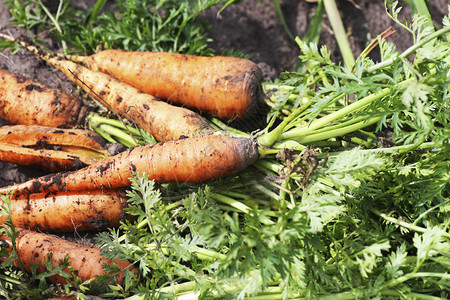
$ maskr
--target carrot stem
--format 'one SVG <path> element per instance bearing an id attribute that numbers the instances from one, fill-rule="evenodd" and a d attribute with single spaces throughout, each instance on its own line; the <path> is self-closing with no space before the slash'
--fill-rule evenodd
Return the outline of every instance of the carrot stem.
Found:
<path id="1" fill-rule="evenodd" d="M 237 209 L 242 212 L 246 214 L 248 214 L 251 209 L 251 208 L 241 202 L 229 197 L 219 193 L 214 193 L 212 196 L 213 199 L 217 201 L 228 205 Z"/>
<path id="2" fill-rule="evenodd" d="M 413 14 L 414 15 L 418 15 L 425 18 L 426 20 L 426 26 L 434 27 L 431 15 L 426 1 L 424 0 L 410 0 L 409 3 L 411 7 Z"/>
<path id="3" fill-rule="evenodd" d="M 115 143 L 119 142 L 127 147 L 133 147 L 138 145 L 138 143 L 131 136 L 124 134 L 124 132 L 116 127 L 103 123 L 99 123 L 101 124 L 90 125 L 90 128 L 96 132 L 109 142 L 111 143 Z"/>
<path id="4" fill-rule="evenodd" d="M 398 59 L 402 59 L 407 57 L 412 54 L 418 49 L 429 42 L 435 39 L 439 36 L 443 35 L 450 31 L 450 27 L 444 27 L 439 30 L 436 31 L 417 43 L 416 43 L 407 49 L 398 56 L 397 57 L 393 57 L 390 59 L 386 60 L 367 68 L 366 72 L 370 73 L 386 67 L 392 64 Z"/>
<path id="5" fill-rule="evenodd" d="M 357 131 L 358 129 L 366 127 L 376 123 L 382 118 L 378 117 L 374 117 L 369 119 L 358 122 L 354 124 L 332 130 L 328 130 L 320 133 L 313 133 L 305 137 L 298 140 L 299 143 L 308 144 L 324 140 L 335 137 L 343 136 L 343 135 Z"/>
<path id="6" fill-rule="evenodd" d="M 254 165 L 255 167 L 264 172 L 267 172 L 267 170 L 275 174 L 279 174 L 281 171 L 283 167 L 281 164 L 272 160 L 268 160 L 267 159 L 263 160 L 258 160 Z"/>
<path id="7" fill-rule="evenodd" d="M 210 123 L 215 129 L 230 133 L 230 134 L 243 137 L 248 137 L 251 135 L 247 133 L 226 125 L 223 121 L 216 117 L 213 117 L 209 119 Z"/>
<path id="8" fill-rule="evenodd" d="M 258 142 L 262 145 L 268 147 L 272 146 L 280 137 L 288 124 L 301 114 L 304 111 L 312 104 L 312 100 L 307 100 L 304 104 L 295 110 L 292 114 L 287 117 L 273 130 L 263 135 L 258 138 Z"/>
<path id="9" fill-rule="evenodd" d="M 291 132 L 287 132 L 282 136 L 287 139 L 295 139 L 295 141 L 299 143 L 303 143 L 307 140 L 311 139 L 313 141 L 327 140 L 328 138 L 340 136 L 340 131 L 344 132 L 349 133 L 368 126 L 373 124 L 380 119 L 375 117 L 368 119 L 362 116 L 340 123 L 335 125 L 331 125 L 314 130 L 310 130 L 308 126 L 305 126 L 297 128 Z M 314 136 L 314 138 L 310 137 Z"/>
<path id="10" fill-rule="evenodd" d="M 347 36 L 339 11 L 336 4 L 335 0 L 325 0 L 323 1 L 325 9 L 327 15 L 336 38 L 337 43 L 340 50 L 343 58 L 344 64 L 350 71 L 355 64 L 355 60 Z"/>
<path id="11" fill-rule="evenodd" d="M 119 120 L 106 118 L 94 113 L 89 115 L 89 127 L 94 131 L 101 135 L 110 142 L 114 143 L 118 141 L 127 147 L 131 147 L 142 144 L 139 140 L 135 140 L 137 138 L 144 140 L 144 144 L 153 144 L 157 142 L 156 139 L 145 131 L 136 128 L 132 126 L 129 126 Z"/>
<path id="12" fill-rule="evenodd" d="M 379 93 L 372 94 L 357 101 L 332 113 L 318 119 L 314 121 L 308 126 L 306 128 L 302 126 L 281 134 L 281 139 L 292 139 L 299 136 L 306 136 L 312 133 L 316 130 L 335 121 L 339 120 L 348 115 L 352 113 L 365 108 L 375 101 L 389 95 L 391 91 L 390 88 L 383 88 Z M 402 89 L 414 80 L 414 78 L 410 78 L 399 83 L 397 85 L 398 88 Z M 362 128 L 366 126 L 361 122 Z"/>
<path id="13" fill-rule="evenodd" d="M 386 221 L 393 224 L 398 225 L 405 228 L 418 232 L 422 233 L 426 232 L 427 229 L 422 227 L 417 226 L 407 222 L 391 217 L 384 213 L 382 213 L 378 210 L 376 209 L 372 209 L 372 212 L 382 218 Z"/>
<path id="14" fill-rule="evenodd" d="M 383 32 L 370 43 L 360 54 L 357 59 L 360 60 L 364 59 L 373 49 L 379 45 L 379 39 L 377 38 L 386 39 L 390 36 L 395 33 L 395 29 L 394 31 L 392 27 L 389 27 L 388 29 Z M 354 70 L 356 68 L 353 68 L 353 72 Z"/>
<path id="15" fill-rule="evenodd" d="M 0 273 L 0 278 L 3 282 L 3 280 L 14 284 L 21 285 L 23 284 L 23 282 L 17 279 L 1 274 Z M 1 292 L 0 295 L 2 295 Z"/>

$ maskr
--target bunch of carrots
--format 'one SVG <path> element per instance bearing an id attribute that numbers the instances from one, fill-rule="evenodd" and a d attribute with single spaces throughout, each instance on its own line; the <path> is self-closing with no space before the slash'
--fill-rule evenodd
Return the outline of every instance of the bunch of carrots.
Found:
<path id="1" fill-rule="evenodd" d="M 14 228 L 20 228 L 20 235 L 12 241 L 5 233 L 0 237 L 8 251 L 17 251 L 17 263 L 30 273 L 32 264 L 38 263 L 43 266 L 49 254 L 53 253 L 53 266 L 57 265 L 66 255 L 70 254 L 70 265 L 84 281 L 104 273 L 102 263 L 117 264 L 122 271 L 115 280 L 121 285 L 125 270 L 138 273 L 129 262 L 117 260 L 109 261 L 102 258 L 100 249 L 73 244 L 32 230 L 50 232 L 96 230 L 118 225 L 123 217 L 126 204 L 124 189 L 130 185 L 130 178 L 135 173 L 146 173 L 150 179 L 159 182 L 177 182 L 200 183 L 235 174 L 251 165 L 274 143 L 274 139 L 236 136 L 213 127 L 196 111 L 210 114 L 226 120 L 245 119 L 260 105 L 262 94 L 262 71 L 250 60 L 231 57 L 199 57 L 171 53 L 129 52 L 118 50 L 102 51 L 88 57 L 51 54 L 19 40 L 15 41 L 60 71 L 106 108 L 135 124 L 153 136 L 159 143 L 131 148 L 114 156 L 109 155 L 99 137 L 88 130 L 73 129 L 73 127 L 84 123 L 89 114 L 87 108 L 79 99 L 7 71 L 0 71 L 0 85 L 17 87 L 13 91 L 0 87 L 0 117 L 13 124 L 0 129 L 0 160 L 26 164 L 41 164 L 50 171 L 61 171 L 24 182 L 0 188 L 3 209 L 9 211 L 9 217 L 0 215 L 0 222 Z M 53 282 L 65 282 L 65 278 L 57 276 L 48 279 Z M 16 40 L 8 35 L 0 34 L 3 39 Z M 84 255 L 72 253 L 73 246 Z"/>
<path id="2" fill-rule="evenodd" d="M 307 144 L 344 135 L 378 122 L 379 118 L 358 116 L 340 124 L 336 122 L 365 108 L 388 93 L 387 88 L 347 105 L 337 105 L 335 110 L 320 116 L 310 116 L 307 109 L 314 103 L 310 94 L 297 95 L 294 109 L 276 125 L 273 117 L 265 129 L 256 134 L 243 133 L 215 121 L 209 123 L 200 113 L 206 113 L 226 121 L 249 118 L 263 104 L 262 71 L 249 60 L 231 57 L 198 57 L 172 53 L 130 52 L 119 50 L 105 50 L 89 56 L 71 56 L 49 53 L 29 44 L 0 33 L 0 37 L 16 42 L 64 74 L 104 107 L 150 134 L 158 142 L 134 147 L 112 156 L 105 152 L 104 145 L 91 133 L 76 131 L 73 127 L 84 123 L 91 114 L 80 100 L 45 87 L 16 75 L 0 74 L 2 80 L 8 79 L 18 85 L 17 94 L 0 90 L 0 117 L 18 126 L 41 126 L 29 131 L 7 128 L 0 132 L 0 140 L 17 148 L 39 151 L 67 150 L 74 164 L 64 164 L 62 159 L 46 163 L 48 170 L 61 171 L 9 186 L 0 188 L 4 209 L 10 213 L 0 221 L 12 228 L 21 228 L 20 233 L 13 241 L 5 234 L 0 237 L 9 251 L 17 253 L 17 263 L 30 272 L 30 264 L 20 262 L 32 256 L 33 261 L 43 265 L 49 253 L 53 253 L 53 266 L 58 266 L 58 260 L 70 253 L 70 246 L 63 246 L 66 241 L 50 239 L 44 234 L 34 234 L 33 230 L 54 232 L 63 231 L 99 230 L 118 225 L 125 215 L 126 202 L 123 190 L 130 186 L 132 175 L 145 173 L 149 180 L 161 183 L 179 182 L 188 183 L 201 183 L 236 174 L 254 164 L 256 168 L 268 169 L 278 173 L 283 166 L 259 159 L 269 155 L 279 153 L 280 149 L 303 150 Z M 96 260 L 96 267 L 86 268 L 83 260 L 70 260 L 71 266 L 83 280 L 104 274 L 102 263 L 117 264 L 122 272 L 118 272 L 116 279 L 119 284 L 123 283 L 124 272 L 138 273 L 130 262 L 117 260 L 104 261 L 98 248 L 83 248 L 84 253 L 91 255 L 89 266 Z M 40 106 L 58 116 L 52 124 L 48 116 L 39 113 Z M 30 123 L 22 123 L 15 110 L 32 117 Z M 17 102 L 17 98 L 29 99 L 24 110 Z M 24 143 L 13 136 L 34 138 L 33 142 Z M 61 136 L 84 136 L 89 138 L 73 140 Z M 287 181 L 283 181 L 280 194 L 287 192 Z M 334 97 L 335 101 L 345 97 L 345 92 Z M 287 160 L 294 165 L 301 157 Z M 64 282 L 64 278 L 58 277 L 53 282 Z M 0 147 L 0 157 L 13 157 L 2 153 Z M 38 243 L 42 252 L 34 252 Z M 37 98 L 30 97 L 34 93 L 39 93 Z M 51 139 L 49 133 L 59 136 Z"/>

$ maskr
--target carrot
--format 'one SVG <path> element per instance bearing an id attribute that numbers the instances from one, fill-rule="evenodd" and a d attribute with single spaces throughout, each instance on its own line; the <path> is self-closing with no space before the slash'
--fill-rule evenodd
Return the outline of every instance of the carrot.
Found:
<path id="1" fill-rule="evenodd" d="M 89 149 L 93 152 L 97 152 L 100 156 L 107 156 L 108 152 L 104 147 L 106 143 L 99 135 L 92 131 L 83 129 L 68 129 L 34 125 L 5 125 L 0 127 L 0 142 L 4 143 L 35 147 L 39 146 L 44 147 L 57 146 L 62 148 L 66 147 L 72 149 L 75 153 L 77 148 L 81 151 L 85 151 L 85 149 Z"/>
<path id="2" fill-rule="evenodd" d="M 51 171 L 57 171 L 80 168 L 93 163 L 99 160 L 110 156 L 107 150 L 104 148 L 105 142 L 100 136 L 90 130 L 76 129 L 63 129 L 51 127 L 35 125 L 5 125 L 0 128 L 0 161 L 15 163 L 23 165 L 35 165 Z"/>
<path id="3" fill-rule="evenodd" d="M 134 52 L 119 50 L 104 50 L 90 56 L 66 56 L 71 60 L 81 63 L 91 69 L 106 73 L 139 89 L 144 92 L 169 101 L 176 104 L 185 106 L 226 119 L 244 119 L 256 105 L 260 102 L 262 94 L 261 84 L 263 77 L 262 73 L 258 66 L 249 60 L 235 57 L 216 56 L 212 57 L 205 57 L 186 55 L 176 53 Z"/>
<path id="4" fill-rule="evenodd" d="M 6 194 L 10 191 L 16 198 L 20 195 L 25 195 L 33 193 L 42 193 L 66 190 L 71 191 L 107 188 L 115 188 L 130 185 L 130 178 L 134 172 L 140 173 L 145 172 L 149 178 L 158 182 L 191 182 L 195 183 L 207 181 L 230 175 L 242 170 L 257 160 L 259 155 L 257 144 L 253 139 L 232 137 L 220 135 L 213 135 L 197 138 L 189 138 L 150 145 L 136 147 L 100 162 L 75 171 L 48 175 L 30 180 L 26 182 L 6 187 L 0 188 L 0 194 Z"/>
<path id="5" fill-rule="evenodd" d="M 48 255 L 52 252 L 52 264 L 55 269 L 68 254 L 70 256 L 69 260 L 70 264 L 69 266 L 73 268 L 80 279 L 84 281 L 94 278 L 97 276 L 104 275 L 103 264 L 111 265 L 112 263 L 116 263 L 119 269 L 123 271 L 116 275 L 117 284 L 122 284 L 124 275 L 126 268 L 135 273 L 138 271 L 127 261 L 119 260 L 107 260 L 102 256 L 100 248 L 96 247 L 83 246 L 57 237 L 23 229 L 19 229 L 20 235 L 15 241 L 15 245 L 19 262 L 28 273 L 32 271 L 32 266 L 38 263 L 36 273 L 42 273 L 46 271 L 45 266 L 45 260 L 48 260 Z M 0 236 L 0 241 L 3 241 L 3 245 L 10 253 L 12 250 L 12 242 L 10 238 L 4 234 Z M 48 278 L 49 282 L 65 284 L 67 280 L 59 275 L 55 275 Z M 68 267 L 63 270 L 68 272 Z M 0 257 L 0 261 L 6 258 Z M 17 266 L 19 263 L 15 262 Z"/>
<path id="6" fill-rule="evenodd" d="M 143 129 L 147 131 L 159 141 L 176 140 L 185 137 L 195 137 L 212 134 L 216 131 L 199 115 L 188 109 L 174 106 L 164 102 L 153 96 L 145 93 L 107 74 L 90 70 L 80 65 L 44 51 L 18 40 L 18 43 L 45 61 L 61 71 L 70 79 L 82 88 L 92 97 L 98 101 L 107 108 L 135 123 Z M 0 37 L 15 40 L 11 37 L 0 33 Z"/>
<path id="7" fill-rule="evenodd" d="M 87 109 L 83 104 L 81 100 L 76 97 L 63 92 L 57 89 L 51 88 L 20 75 L 11 73 L 0 69 L 0 118 L 1 118 L 12 124 L 34 124 L 55 127 L 73 127 L 74 125 L 82 123 L 87 113 Z"/>
<path id="8" fill-rule="evenodd" d="M 94 163 L 96 160 L 91 158 L 76 156 L 60 151 L 44 149 L 31 149 L 15 145 L 3 144 L 0 143 L 0 161 L 18 164 L 20 165 L 36 167 L 47 171 L 54 172 L 68 170 L 78 169 Z"/>
<path id="9" fill-rule="evenodd" d="M 120 190 L 111 190 L 100 190 L 69 192 L 63 192 L 43 194 L 33 194 L 19 198 L 10 202 L 10 217 L 15 227 L 39 231 L 66 232 L 100 230 L 118 226 L 125 215 L 124 210 L 127 204 L 125 193 Z M 7 219 L 7 215 L 0 215 L 0 224 L 3 224 Z M 0 199 L 0 206 L 4 204 Z"/>

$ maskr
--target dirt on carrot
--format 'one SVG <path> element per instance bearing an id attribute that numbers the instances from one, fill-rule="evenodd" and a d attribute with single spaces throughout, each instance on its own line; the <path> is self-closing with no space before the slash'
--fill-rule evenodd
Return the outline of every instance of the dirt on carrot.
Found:
<path id="1" fill-rule="evenodd" d="M 103 230 L 109 228 L 117 227 L 125 217 L 124 209 L 127 205 L 126 195 L 124 191 L 115 189 L 100 190 L 50 193 L 44 194 L 33 194 L 16 199 L 10 202 L 10 216 L 14 226 L 21 228 L 38 231 L 51 232 L 75 232 L 99 230 Z M 7 219 L 7 215 L 0 215 L 0 224 L 3 224 Z M 0 201 L 0 206 L 4 204 Z"/>
<path id="2" fill-rule="evenodd" d="M 80 99 L 76 97 L 63 92 L 57 89 L 51 88 L 23 76 L 5 71 L 0 69 L 0 118 L 1 118 L 12 124 L 17 124 L 40 125 L 54 127 L 72 127 L 78 124 L 82 124 L 87 113 L 87 108 Z"/>
<path id="3" fill-rule="evenodd" d="M 13 163 L 25 166 L 29 166 L 35 168 L 39 168 L 43 170 L 53 172 L 78 169 L 94 163 L 96 160 L 89 158 L 85 158 L 78 156 L 69 154 L 65 152 L 45 149 L 35 149 L 25 148 L 20 146 L 0 143 L 0 161 L 4 162 Z"/>
<path id="4" fill-rule="evenodd" d="M 117 274 L 113 274 L 118 284 L 123 284 L 123 276 L 126 270 L 137 273 L 137 270 L 127 261 L 117 260 L 108 260 L 102 256 L 100 248 L 96 247 L 83 246 L 57 237 L 46 234 L 23 229 L 20 229 L 20 235 L 15 241 L 15 246 L 20 264 L 26 271 L 31 273 L 33 265 L 39 264 L 36 270 L 37 273 L 42 273 L 46 271 L 45 261 L 48 261 L 48 255 L 52 252 L 52 262 L 53 268 L 57 267 L 64 259 L 68 254 L 70 265 L 81 280 L 85 281 L 106 274 L 102 264 L 110 265 L 115 263 L 121 271 Z M 2 246 L 11 252 L 13 248 L 11 239 L 4 234 L 0 236 L 0 241 L 3 241 Z M 67 280 L 60 275 L 55 275 L 48 278 L 48 282 L 55 283 L 66 284 Z M 4 257 L 0 257 L 0 261 L 7 259 Z M 68 267 L 63 270 L 69 272 Z M 16 260 L 15 264 L 20 265 Z"/>
<path id="5" fill-rule="evenodd" d="M 110 156 L 105 146 L 106 142 L 98 135 L 94 131 L 79 129 L 65 129 L 35 125 L 5 125 L 0 128 L 0 161 L 2 161 L 24 165 L 30 165 L 39 167 L 46 170 L 55 171 L 71 170 L 83 167 L 94 163 L 100 160 Z"/>
<path id="6" fill-rule="evenodd" d="M 6 187 L 0 188 L 0 194 L 12 193 L 15 200 L 24 195 L 35 193 L 42 193 L 62 191 L 76 191 L 107 188 L 116 188 L 130 185 L 130 178 L 134 172 L 140 173 L 145 172 L 151 180 L 158 182 L 187 182 L 196 183 L 208 181 L 234 174 L 246 168 L 257 160 L 259 156 L 257 143 L 252 138 L 240 138 L 221 135 L 214 135 L 195 138 L 190 138 L 137 147 L 131 149 L 97 163 L 76 171 L 52 174 L 30 180 L 26 182 Z"/>
<path id="7" fill-rule="evenodd" d="M 69 59 L 82 63 L 90 68 L 110 75 L 139 89 L 144 92 L 173 103 L 217 116 L 229 120 L 246 118 L 255 107 L 261 104 L 262 91 L 261 84 L 263 77 L 262 72 L 256 64 L 249 60 L 235 57 L 228 57 L 222 56 L 206 57 L 160 52 L 135 52 L 119 50 L 104 50 L 90 56 L 68 56 Z"/>
<path id="8" fill-rule="evenodd" d="M 27 146 L 42 147 L 48 147 L 52 145 L 76 147 L 90 149 L 104 155 L 107 155 L 107 150 L 105 149 L 106 141 L 101 138 L 98 134 L 90 130 L 80 129 L 67 129 L 35 125 L 5 125 L 0 127 L 0 142 L 5 143 Z"/>
<path id="9" fill-rule="evenodd" d="M 176 140 L 185 137 L 198 137 L 212 134 L 216 132 L 200 115 L 186 108 L 174 106 L 162 101 L 157 98 L 127 84 L 107 74 L 91 70 L 78 64 L 37 48 L 24 42 L 19 41 L 18 43 L 45 61 L 61 71 L 71 80 L 79 86 L 95 99 L 108 109 L 129 120 L 148 132 L 159 141 Z M 0 37 L 11 40 L 15 40 L 13 37 L 0 33 Z"/>

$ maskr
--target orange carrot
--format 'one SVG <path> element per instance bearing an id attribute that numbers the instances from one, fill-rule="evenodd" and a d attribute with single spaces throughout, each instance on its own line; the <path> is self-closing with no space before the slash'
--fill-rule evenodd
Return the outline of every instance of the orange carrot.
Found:
<path id="1" fill-rule="evenodd" d="M 0 161 L 18 164 L 20 165 L 36 167 L 47 171 L 54 172 L 68 170 L 78 169 L 96 162 L 95 159 L 77 156 L 65 152 L 46 149 L 35 149 L 25 148 L 20 146 L 0 143 Z"/>
<path id="2" fill-rule="evenodd" d="M 26 78 L 20 75 L 10 73 L 0 69 L 0 117 L 12 124 L 34 124 L 55 127 L 71 127 L 82 122 L 86 116 L 87 109 L 83 104 L 81 100 L 76 97 Z"/>
<path id="3" fill-rule="evenodd" d="M 70 79 L 86 91 L 91 96 L 107 108 L 135 123 L 143 129 L 147 131 L 159 141 L 176 140 L 185 137 L 195 137 L 207 135 L 214 133 L 215 131 L 201 116 L 188 109 L 174 106 L 164 102 L 153 96 L 145 93 L 107 74 L 90 70 L 87 68 L 68 60 L 63 59 L 59 56 L 51 54 L 26 43 L 19 41 L 18 43 L 45 61 L 61 71 Z M 15 39 L 0 33 L 0 37 L 7 39 Z"/>
<path id="4" fill-rule="evenodd" d="M 89 56 L 66 56 L 71 60 L 82 63 L 90 68 L 110 75 L 137 88 L 142 91 L 173 103 L 185 106 L 226 119 L 244 118 L 260 102 L 262 94 L 261 85 L 263 77 L 262 73 L 258 66 L 249 60 L 240 58 L 223 56 L 205 57 L 186 55 L 176 53 L 138 52 L 132 52 L 120 50 L 105 50 Z"/>
<path id="5" fill-rule="evenodd" d="M 19 198 L 10 202 L 10 217 L 15 227 L 39 231 L 66 232 L 100 230 L 118 226 L 125 215 L 124 210 L 127 204 L 125 193 L 120 190 L 100 190 L 69 192 L 63 192 L 43 194 L 33 194 Z M 3 224 L 7 219 L 7 215 L 0 215 L 0 224 Z M 0 207 L 3 202 L 0 199 Z"/>
<path id="6" fill-rule="evenodd" d="M 115 188 L 130 185 L 130 178 L 134 172 L 140 173 L 145 172 L 149 178 L 158 182 L 204 182 L 233 174 L 244 169 L 258 159 L 259 154 L 256 142 L 249 138 L 240 138 L 218 135 L 214 135 L 197 138 L 189 138 L 133 148 L 110 158 L 105 159 L 100 162 L 76 171 L 48 175 L 30 180 L 26 182 L 6 187 L 0 188 L 0 194 L 7 194 L 10 190 L 15 198 L 32 193 L 42 193 L 66 190 L 71 191 L 107 188 Z"/>
<path id="7" fill-rule="evenodd" d="M 137 274 L 137 270 L 127 261 L 117 260 L 107 260 L 102 256 L 100 248 L 94 247 L 84 246 L 50 235 L 22 229 L 20 229 L 20 235 L 15 241 L 15 246 L 20 263 L 27 272 L 31 272 L 33 266 L 38 262 L 37 273 L 42 273 L 46 271 L 45 266 L 45 260 L 48 260 L 48 255 L 52 252 L 52 264 L 55 269 L 68 254 L 70 265 L 74 269 L 80 279 L 85 281 L 105 274 L 102 264 L 110 265 L 115 262 L 122 272 L 116 275 L 117 284 L 122 284 L 125 270 L 128 269 Z M 0 235 L 0 241 L 3 241 L 3 245 L 10 253 L 13 247 L 11 239 L 5 235 Z M 55 275 L 48 278 L 49 282 L 65 284 L 66 279 L 59 275 Z M 0 256 L 0 260 L 5 259 Z M 67 267 L 64 271 L 68 271 Z"/>
<path id="8" fill-rule="evenodd" d="M 102 155 L 108 155 L 108 154 L 104 147 L 106 143 L 99 135 L 92 131 L 83 129 L 67 129 L 35 125 L 5 125 L 0 127 L 0 142 L 25 146 L 42 147 L 50 147 L 54 145 L 61 147 L 70 147 L 74 149 L 77 147 L 81 149 L 89 149 Z"/>
<path id="9" fill-rule="evenodd" d="M 104 148 L 105 142 L 100 136 L 90 130 L 76 129 L 64 129 L 35 125 L 5 125 L 0 128 L 0 161 L 4 161 L 24 165 L 35 165 L 51 171 L 57 171 L 80 168 L 93 163 L 99 160 L 110 156 L 107 150 Z"/>

